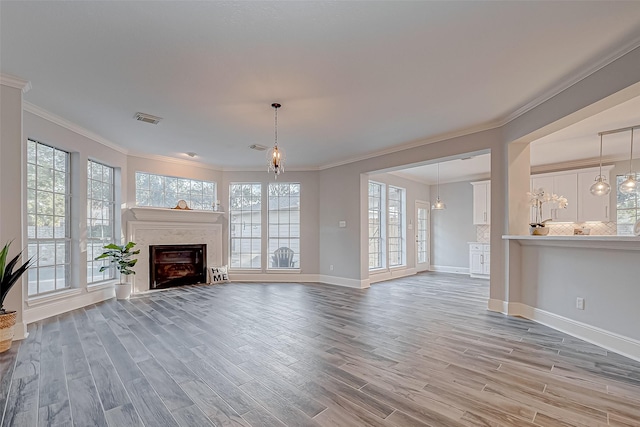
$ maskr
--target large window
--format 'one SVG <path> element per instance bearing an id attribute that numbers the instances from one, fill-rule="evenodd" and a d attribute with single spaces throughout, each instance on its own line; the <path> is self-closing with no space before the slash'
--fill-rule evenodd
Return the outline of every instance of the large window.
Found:
<path id="1" fill-rule="evenodd" d="M 161 207 L 175 207 L 179 200 L 185 200 L 189 208 L 201 210 L 212 210 L 215 202 L 216 190 L 216 186 L 215 182 L 203 181 L 159 175 L 142 172 L 136 172 L 136 206 Z"/>
<path id="2" fill-rule="evenodd" d="M 260 183 L 239 183 L 230 185 L 229 190 L 230 198 L 229 202 L 230 230 L 230 267 L 244 269 L 261 269 L 261 247 L 262 241 L 261 237 L 262 201 L 262 187 Z"/>
<path id="3" fill-rule="evenodd" d="M 369 184 L 368 195 L 369 199 L 368 206 L 369 245 L 369 269 L 376 269 L 385 267 L 383 255 L 384 241 L 383 230 L 384 201 L 383 196 L 385 186 L 382 184 L 370 181 Z"/>
<path id="4" fill-rule="evenodd" d="M 270 183 L 268 189 L 268 252 L 270 256 L 269 268 L 277 269 L 300 268 L 300 183 Z"/>
<path id="5" fill-rule="evenodd" d="M 619 189 L 621 183 L 625 180 L 626 176 L 620 175 L 617 178 L 616 188 L 617 190 L 617 235 L 633 235 L 633 226 L 640 218 L 640 198 L 638 192 L 628 193 L 622 193 Z M 640 180 L 640 174 L 636 174 L 636 179 Z"/>
<path id="6" fill-rule="evenodd" d="M 70 162 L 68 153 L 33 140 L 27 141 L 27 223 L 28 253 L 35 261 L 35 265 L 28 271 L 28 296 L 35 296 L 69 287 L 70 263 L 70 209 L 69 205 L 70 195 Z"/>
<path id="7" fill-rule="evenodd" d="M 93 260 L 103 252 L 103 246 L 114 242 L 115 228 L 114 214 L 115 206 L 114 169 L 110 167 L 89 159 L 87 171 L 87 284 L 115 278 L 115 268 L 111 267 L 103 272 L 99 271 L 101 267 L 110 265 L 108 261 L 97 261 Z"/>
<path id="8" fill-rule="evenodd" d="M 388 261 L 390 267 L 404 265 L 405 251 L 404 219 L 405 201 L 405 190 L 394 186 L 389 186 L 388 193 L 388 220 L 387 229 L 388 251 Z"/>

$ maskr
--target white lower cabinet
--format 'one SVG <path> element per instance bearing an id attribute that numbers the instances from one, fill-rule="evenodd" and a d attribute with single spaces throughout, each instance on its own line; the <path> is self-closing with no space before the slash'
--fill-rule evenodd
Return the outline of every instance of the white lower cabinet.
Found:
<path id="1" fill-rule="evenodd" d="M 469 266 L 470 276 L 472 277 L 487 278 L 490 274 L 490 244 L 474 243 L 470 243 L 470 249 L 469 253 L 470 259 Z"/>

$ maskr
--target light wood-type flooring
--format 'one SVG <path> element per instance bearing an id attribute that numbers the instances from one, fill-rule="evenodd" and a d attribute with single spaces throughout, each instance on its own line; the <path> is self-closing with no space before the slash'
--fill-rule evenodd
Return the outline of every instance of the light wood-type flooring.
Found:
<path id="1" fill-rule="evenodd" d="M 28 339 L 15 343 L 10 351 L 0 355 L 0 408 L 3 426 L 192 426 L 509 426 L 640 426 L 640 364 L 534 322 L 486 311 L 489 283 L 457 275 L 427 273 L 373 285 L 368 291 L 316 284 L 256 284 L 240 283 L 176 288 L 124 301 L 112 300 L 30 325 Z"/>

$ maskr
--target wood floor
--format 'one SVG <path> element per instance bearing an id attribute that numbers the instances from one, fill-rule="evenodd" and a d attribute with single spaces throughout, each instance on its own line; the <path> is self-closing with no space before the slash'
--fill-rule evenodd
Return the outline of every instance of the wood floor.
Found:
<path id="1" fill-rule="evenodd" d="M 208 426 L 213 425 L 276 426 L 640 426 L 640 364 L 535 323 L 486 311 L 488 283 L 456 275 L 428 273 L 374 285 L 366 290 L 307 284 L 231 284 L 177 288 L 125 301 L 113 300 L 30 325 L 30 337 L 0 356 L 0 408 L 3 426 Z"/>

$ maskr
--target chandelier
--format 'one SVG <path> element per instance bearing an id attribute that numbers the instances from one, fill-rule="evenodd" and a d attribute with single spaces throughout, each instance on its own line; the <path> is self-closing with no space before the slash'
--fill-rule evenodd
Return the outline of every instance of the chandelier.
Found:
<path id="1" fill-rule="evenodd" d="M 273 147 L 267 151 L 268 172 L 273 172 L 275 175 L 275 179 L 277 179 L 278 175 L 282 174 L 284 171 L 285 154 L 283 150 L 278 147 L 277 118 L 277 113 L 278 109 L 282 105 L 278 103 L 274 103 L 270 105 L 275 109 L 275 142 Z"/>

